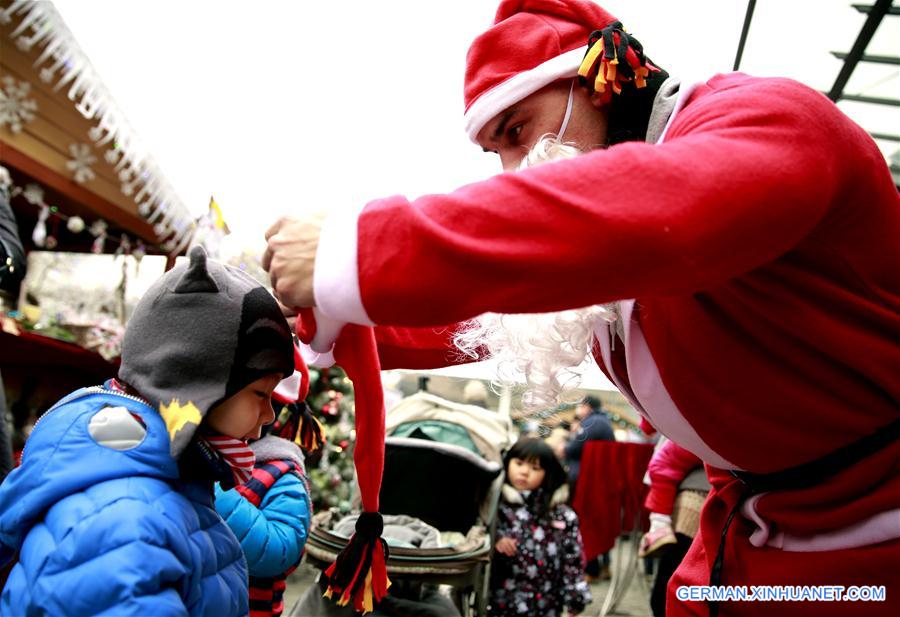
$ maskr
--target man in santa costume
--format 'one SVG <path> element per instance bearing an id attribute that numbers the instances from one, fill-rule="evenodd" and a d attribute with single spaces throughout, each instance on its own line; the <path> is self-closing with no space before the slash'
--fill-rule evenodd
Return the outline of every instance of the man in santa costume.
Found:
<path id="1" fill-rule="evenodd" d="M 499 155 L 505 171 L 513 171 L 540 137 L 551 132 L 586 154 L 490 178 L 446 194 L 407 200 L 400 195 L 359 205 L 358 215 L 281 219 L 269 231 L 265 262 L 280 300 L 288 307 L 316 306 L 321 320 L 374 325 L 383 367 L 427 368 L 461 361 L 451 342 L 460 322 L 484 313 L 538 313 L 613 303 L 614 319 L 595 319 L 592 351 L 599 365 L 654 427 L 705 461 L 713 488 L 702 514 L 701 531 L 669 586 L 671 615 L 896 614 L 900 600 L 900 412 L 900 199 L 882 155 L 870 137 L 823 96 L 795 81 L 731 73 L 680 83 L 644 55 L 642 45 L 605 10 L 586 0 L 509 0 L 501 3 L 494 24 L 474 41 L 468 53 L 464 96 L 467 133 L 476 144 Z M 681 585 L 886 585 L 885 602 L 803 601 L 769 602 L 678 600 L 674 592 Z"/>

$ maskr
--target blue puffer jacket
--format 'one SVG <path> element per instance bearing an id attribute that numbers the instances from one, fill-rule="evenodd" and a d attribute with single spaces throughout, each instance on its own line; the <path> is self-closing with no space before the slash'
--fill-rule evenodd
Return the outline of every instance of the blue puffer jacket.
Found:
<path id="1" fill-rule="evenodd" d="M 0 598 L 0 615 L 245 615 L 249 612 L 246 562 L 236 538 L 212 507 L 212 482 L 180 482 L 178 465 L 169 453 L 169 439 L 164 421 L 155 410 L 135 398 L 98 387 L 74 392 L 41 418 L 26 444 L 21 467 L 13 471 L 0 487 L 0 562 L 5 563 L 18 551 L 18 558 Z M 120 444 L 95 441 L 102 414 L 118 413 L 120 418 L 127 412 L 140 418 L 147 432 L 139 442 Z"/>
<path id="2" fill-rule="evenodd" d="M 223 491 L 217 486 L 215 507 L 238 538 L 247 559 L 250 576 L 261 578 L 276 577 L 299 563 L 307 539 L 311 514 L 310 500 L 305 483 L 294 474 L 289 473 L 282 476 L 266 493 L 258 509 L 234 489 Z M 289 441 L 273 436 L 268 436 L 250 445 L 257 457 L 257 465 L 272 460 L 292 460 L 303 470 L 303 458 L 301 450 Z"/>

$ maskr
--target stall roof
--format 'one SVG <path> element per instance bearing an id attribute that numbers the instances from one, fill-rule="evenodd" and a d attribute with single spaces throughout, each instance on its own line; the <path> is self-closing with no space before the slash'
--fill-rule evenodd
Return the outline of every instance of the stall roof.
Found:
<path id="1" fill-rule="evenodd" d="M 3 104 L 0 116 L 0 162 L 38 182 L 53 193 L 53 203 L 70 215 L 102 217 L 112 225 L 170 253 L 177 253 L 185 248 L 193 230 L 193 218 L 117 104 L 107 87 L 52 3 L 47 1 L 15 0 L 0 10 L 0 98 Z"/>

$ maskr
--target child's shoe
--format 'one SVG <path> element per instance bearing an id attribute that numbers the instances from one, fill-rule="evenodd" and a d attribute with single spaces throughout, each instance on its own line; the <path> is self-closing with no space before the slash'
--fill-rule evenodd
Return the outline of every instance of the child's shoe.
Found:
<path id="1" fill-rule="evenodd" d="M 638 556 L 643 558 L 651 555 L 666 545 L 678 543 L 675 535 L 670 525 L 661 525 L 652 529 L 643 536 L 641 540 Z"/>

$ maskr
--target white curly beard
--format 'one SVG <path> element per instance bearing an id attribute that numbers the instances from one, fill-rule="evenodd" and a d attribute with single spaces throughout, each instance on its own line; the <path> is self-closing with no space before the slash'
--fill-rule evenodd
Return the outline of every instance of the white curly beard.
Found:
<path id="1" fill-rule="evenodd" d="M 523 407 L 530 411 L 554 408 L 567 400 L 567 394 L 580 386 L 582 373 L 579 367 L 590 351 L 594 328 L 598 321 L 616 319 L 611 310 L 602 306 L 593 306 L 580 309 L 540 314 L 502 314 L 488 313 L 463 323 L 454 337 L 454 343 L 461 352 L 474 360 L 494 359 L 497 363 L 496 375 L 493 381 L 496 385 L 517 385 L 524 379 Z"/>
<path id="2" fill-rule="evenodd" d="M 552 409 L 566 401 L 566 395 L 580 385 L 582 376 L 579 367 L 590 351 L 594 328 L 599 320 L 613 321 L 617 318 L 611 305 L 599 305 L 544 314 L 502 314 L 487 313 L 463 323 L 454 337 L 454 344 L 466 356 L 474 360 L 493 359 L 497 361 L 497 373 L 492 382 L 496 385 L 516 385 L 524 378 L 523 406 L 529 411 Z M 552 135 L 543 135 L 523 160 L 520 168 L 528 167 L 558 159 L 574 157 L 582 153 L 572 144 L 562 143 Z"/>

